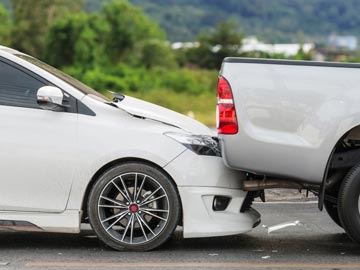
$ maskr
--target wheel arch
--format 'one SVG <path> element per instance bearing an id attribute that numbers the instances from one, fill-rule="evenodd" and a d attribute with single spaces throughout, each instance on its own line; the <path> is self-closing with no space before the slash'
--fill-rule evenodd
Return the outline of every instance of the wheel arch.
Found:
<path id="1" fill-rule="evenodd" d="M 341 136 L 338 139 L 332 149 L 331 153 L 328 158 L 328 165 L 333 161 L 334 157 L 334 155 L 333 155 L 341 146 L 342 142 L 343 142 L 348 139 L 356 140 L 360 140 L 360 122 L 359 124 L 352 127 L 345 132 L 343 132 Z M 327 166 L 324 176 L 326 175 L 327 171 L 329 168 L 329 166 L 328 166 Z M 325 176 L 324 178 L 323 181 L 325 180 Z"/>
<path id="2" fill-rule="evenodd" d="M 81 209 L 83 214 L 82 217 L 82 223 L 87 217 L 87 204 L 90 193 L 93 187 L 100 176 L 106 171 L 112 167 L 118 165 L 126 163 L 135 162 L 137 162 L 152 166 L 158 169 L 167 176 L 171 180 L 174 185 L 178 195 L 180 202 L 181 207 L 180 212 L 180 221 L 182 221 L 183 206 L 178 187 L 175 181 L 171 175 L 163 168 L 157 164 L 148 160 L 140 158 L 132 157 L 125 157 L 127 158 L 122 158 L 111 161 L 99 168 L 91 178 L 86 187 L 85 192 L 83 195 L 83 197 L 81 205 Z"/>
<path id="3" fill-rule="evenodd" d="M 345 132 L 343 132 L 339 139 L 338 139 L 333 147 L 331 152 L 328 158 L 328 160 L 325 171 L 324 172 L 324 176 L 322 182 L 320 186 L 319 195 L 319 209 L 322 210 L 323 208 L 325 196 L 326 186 L 326 182 L 328 179 L 329 172 L 330 170 L 330 166 L 336 157 L 335 157 L 334 153 L 336 153 L 340 148 L 342 144 L 345 140 L 350 139 L 360 140 L 360 123 L 358 123 L 358 124 L 352 127 Z M 341 182 L 344 180 L 342 179 L 339 181 Z"/>

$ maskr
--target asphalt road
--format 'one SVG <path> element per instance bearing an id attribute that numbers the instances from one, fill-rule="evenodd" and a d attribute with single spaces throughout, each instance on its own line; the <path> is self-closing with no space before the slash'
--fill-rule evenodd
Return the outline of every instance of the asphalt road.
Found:
<path id="1" fill-rule="evenodd" d="M 360 247 L 352 243 L 340 228 L 332 222 L 325 212 L 319 212 L 315 203 L 292 203 L 283 203 L 255 204 L 255 208 L 262 213 L 262 224 L 251 232 L 243 235 L 227 237 L 196 239 L 182 239 L 181 231 L 177 231 L 172 239 L 159 250 L 143 253 L 116 252 L 103 246 L 90 230 L 79 235 L 36 233 L 22 233 L 0 232 L 0 269 L 133 269 L 261 269 L 265 268 L 282 269 L 360 269 Z M 290 227 L 268 234 L 263 225 L 269 226 L 288 221 L 300 220 L 301 225 Z"/>

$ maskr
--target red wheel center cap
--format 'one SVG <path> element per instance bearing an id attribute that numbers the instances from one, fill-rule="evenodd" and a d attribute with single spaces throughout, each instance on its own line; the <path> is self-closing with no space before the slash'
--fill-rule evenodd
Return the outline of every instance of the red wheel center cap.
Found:
<path id="1" fill-rule="evenodd" d="M 129 210 L 133 213 L 134 213 L 138 212 L 138 208 L 139 210 L 138 205 L 134 204 L 132 204 L 131 206 L 130 204 Z"/>

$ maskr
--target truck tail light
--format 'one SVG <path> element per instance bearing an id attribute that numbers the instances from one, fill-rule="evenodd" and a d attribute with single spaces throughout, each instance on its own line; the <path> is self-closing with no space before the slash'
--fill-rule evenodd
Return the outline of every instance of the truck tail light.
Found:
<path id="1" fill-rule="evenodd" d="M 227 80 L 223 77 L 219 77 L 218 83 L 217 96 L 217 108 L 216 112 L 217 124 L 218 134 L 236 134 L 238 131 L 238 126 L 235 108 L 232 91 L 230 86 Z"/>

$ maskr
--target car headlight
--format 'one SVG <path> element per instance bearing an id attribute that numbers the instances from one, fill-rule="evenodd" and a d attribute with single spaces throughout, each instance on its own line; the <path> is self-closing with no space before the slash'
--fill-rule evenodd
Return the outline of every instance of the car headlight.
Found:
<path id="1" fill-rule="evenodd" d="M 180 133 L 168 132 L 163 134 L 171 138 L 180 143 L 192 151 L 199 155 L 216 156 L 221 157 L 221 151 L 218 139 L 216 137 L 212 137 L 207 135 L 197 135 L 186 133 Z"/>

